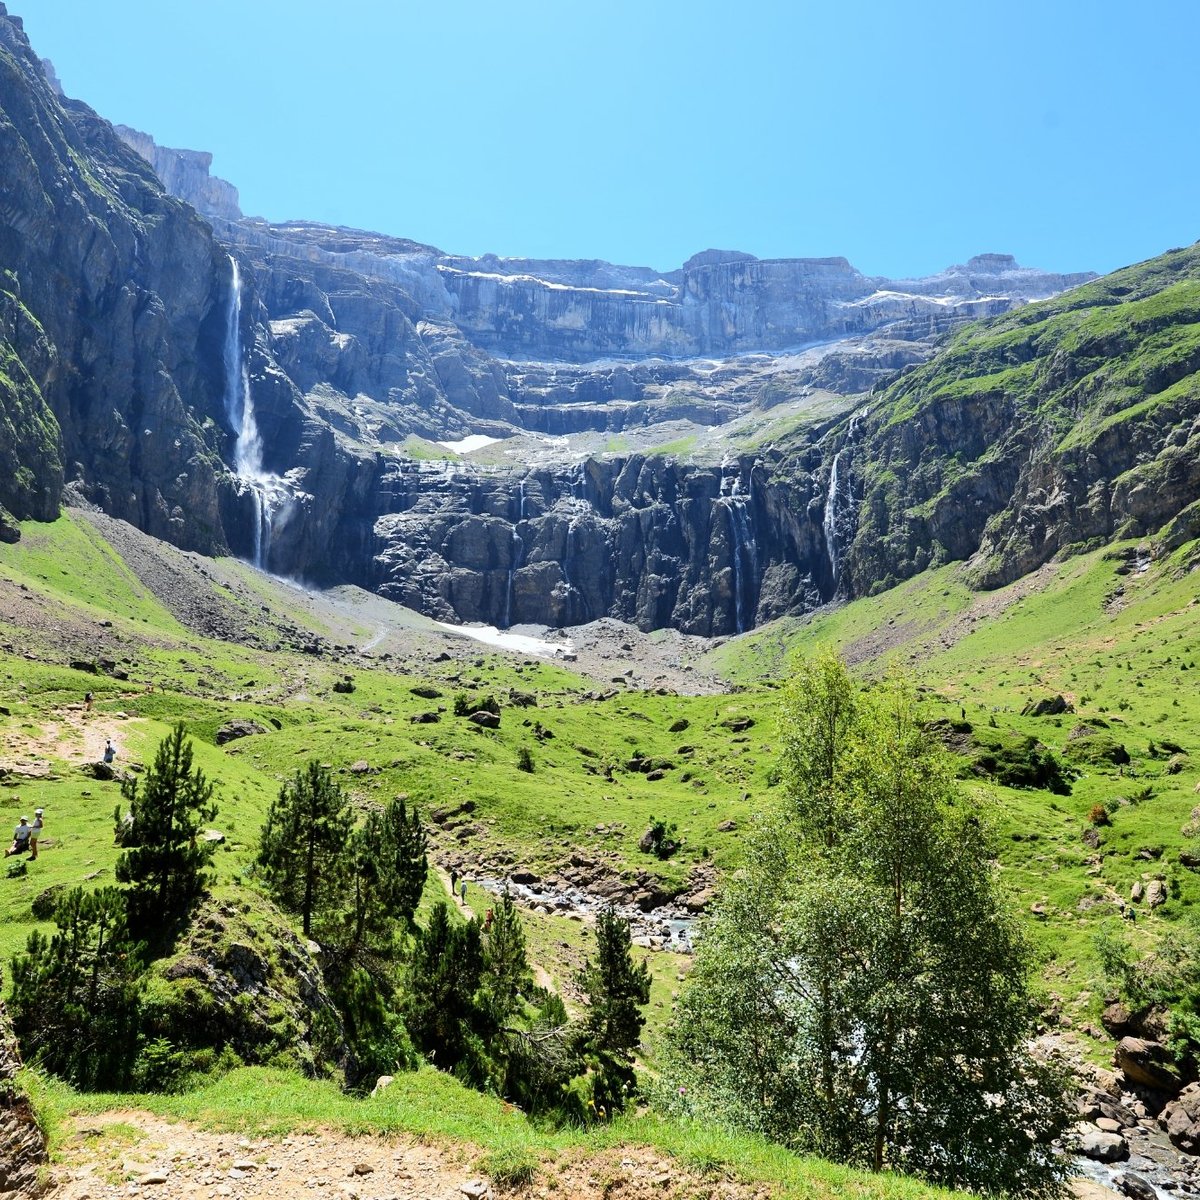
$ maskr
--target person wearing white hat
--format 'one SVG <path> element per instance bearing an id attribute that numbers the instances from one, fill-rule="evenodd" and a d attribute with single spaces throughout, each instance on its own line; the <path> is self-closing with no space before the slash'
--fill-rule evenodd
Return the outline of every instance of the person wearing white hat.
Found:
<path id="1" fill-rule="evenodd" d="M 27 817 L 21 815 L 19 823 L 14 832 L 14 838 L 12 844 L 5 852 L 5 857 L 26 852 L 29 846 L 29 841 L 32 831 Z"/>
<path id="2" fill-rule="evenodd" d="M 44 827 L 43 808 L 36 808 L 29 838 L 30 860 L 36 860 L 38 852 L 38 840 Z"/>

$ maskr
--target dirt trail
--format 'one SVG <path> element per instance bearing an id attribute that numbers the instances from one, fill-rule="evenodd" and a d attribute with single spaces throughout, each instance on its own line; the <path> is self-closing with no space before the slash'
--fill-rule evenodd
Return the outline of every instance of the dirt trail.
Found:
<path id="1" fill-rule="evenodd" d="M 52 760 L 74 766 L 102 760 L 106 740 L 111 739 L 116 749 L 118 763 L 128 757 L 125 753 L 125 738 L 130 727 L 142 723 L 140 719 L 87 710 L 83 703 L 61 706 L 35 730 L 9 723 L 0 730 L 0 764 L 19 767 Z"/>
<path id="2" fill-rule="evenodd" d="M 203 1130 L 186 1123 L 173 1123 L 148 1113 L 127 1110 L 77 1118 L 63 1136 L 64 1149 L 55 1170 L 55 1196 L 63 1200 L 105 1200 L 145 1195 L 162 1198 L 264 1200 L 323 1197 L 351 1200 L 474 1200 L 496 1194 L 483 1166 L 481 1152 L 472 1146 L 424 1144 L 412 1137 L 349 1136 L 326 1130 L 254 1138 Z M 502 1194 L 524 1200 L 570 1197 L 580 1200 L 646 1200 L 685 1195 L 700 1200 L 767 1200 L 770 1191 L 717 1176 L 698 1177 L 643 1146 L 592 1152 L 573 1151 L 540 1160 L 532 1182 Z"/>

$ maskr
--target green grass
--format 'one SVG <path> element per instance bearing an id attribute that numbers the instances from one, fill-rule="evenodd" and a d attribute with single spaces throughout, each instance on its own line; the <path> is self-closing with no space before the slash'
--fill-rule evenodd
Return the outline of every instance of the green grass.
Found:
<path id="1" fill-rule="evenodd" d="M 85 778 L 71 760 L 74 729 L 119 736 L 121 765 L 147 760 L 173 720 L 188 721 L 200 766 L 217 782 L 220 827 L 229 839 L 215 856 L 219 892 L 244 887 L 263 814 L 283 779 L 313 756 L 330 763 L 360 810 L 403 792 L 425 813 L 470 799 L 477 807 L 442 833 L 447 850 L 476 845 L 547 873 L 579 851 L 630 874 L 644 868 L 679 888 L 697 862 L 731 870 L 740 861 L 740 834 L 718 834 L 716 825 L 732 815 L 742 829 L 771 789 L 777 685 L 796 656 L 832 645 L 869 677 L 898 665 L 923 686 L 928 718 L 966 718 L 983 740 L 1017 744 L 1030 735 L 1061 755 L 1076 723 L 1098 723 L 1131 754 L 1130 768 L 1088 764 L 1067 797 L 967 780 L 963 790 L 996 833 L 998 869 L 1037 953 L 1042 984 L 1077 1028 L 1095 1020 L 1104 994 L 1093 937 L 1135 880 L 1162 871 L 1172 891 L 1168 904 L 1127 931 L 1143 941 L 1200 901 L 1200 879 L 1179 865 L 1200 769 L 1200 606 L 1195 602 L 1195 544 L 1141 570 L 1129 570 L 1134 544 L 1076 556 L 996 593 L 973 593 L 959 565 L 930 570 L 885 593 L 724 642 L 702 666 L 726 672 L 741 690 L 695 698 L 628 691 L 594 700 L 595 685 L 558 665 L 488 654 L 408 671 L 251 649 L 200 638 L 182 627 L 126 570 L 92 527 L 69 517 L 50 526 L 29 526 L 20 545 L 0 547 L 0 571 L 68 619 L 109 619 L 130 644 L 134 678 L 125 683 L 12 653 L 0 653 L 0 692 L 6 741 L 63 741 L 67 750 L 45 755 L 49 777 L 6 781 L 0 791 L 6 818 L 42 805 L 50 841 L 24 877 L 0 880 L 0 961 L 20 949 L 34 926 L 29 905 L 47 887 L 110 882 L 116 855 L 110 822 L 120 789 Z M 545 1135 L 497 1104 L 433 1072 L 417 1073 L 396 1093 L 366 1103 L 285 1074 L 251 1071 L 186 1096 L 146 1099 L 158 1111 L 241 1127 L 270 1117 L 285 1129 L 310 1121 L 354 1129 L 423 1131 L 470 1140 L 494 1158 L 497 1174 L 519 1173 L 584 1133 Z M 618 1137 L 640 1139 L 701 1164 L 743 1161 L 804 1193 L 817 1168 L 769 1148 L 701 1129 L 633 1118 L 585 1136 L 596 1146 Z M 525 921 L 531 956 L 560 987 L 569 987 L 591 937 L 579 922 L 529 915 Z M 670 954 L 653 954 L 654 984 L 641 1058 L 649 1069 L 658 1061 L 663 1027 L 686 964 Z M 451 713 L 457 690 L 495 694 L 504 706 L 500 731 L 483 733 Z M 685 847 L 665 865 L 636 848 L 651 815 L 679 824 Z M 321 632 L 320 619 L 249 571 L 257 598 Z M 232 716 L 254 717 L 268 732 L 218 748 L 216 728 Z M 1022 717 L 1027 700 L 1061 693 L 1076 706 L 1074 715 Z M 75 1097 L 45 1084 L 50 1110 L 119 1104 L 116 1098 Z M 635 750 L 671 764 L 658 782 L 625 767 Z M 1112 812 L 1098 851 L 1082 840 L 1097 803 Z M 1169 774 L 1163 738 L 1186 750 L 1179 773 Z M 437 705 L 447 709 L 437 725 L 413 725 L 408 717 Z M 81 717 L 74 708 L 88 688 L 98 695 L 94 713 Z M 415 684 L 435 685 L 443 695 L 432 701 L 412 695 Z M 536 695 L 535 707 L 514 706 L 509 688 Z M 521 746 L 534 754 L 533 774 L 516 767 Z M 724 722 L 748 715 L 755 724 L 739 735 Z M 431 878 L 421 912 L 445 894 Z M 349 670 L 356 688 L 348 695 L 331 688 Z M 468 900 L 482 913 L 489 895 L 472 886 Z M 347 771 L 357 759 L 369 764 L 365 775 Z"/>

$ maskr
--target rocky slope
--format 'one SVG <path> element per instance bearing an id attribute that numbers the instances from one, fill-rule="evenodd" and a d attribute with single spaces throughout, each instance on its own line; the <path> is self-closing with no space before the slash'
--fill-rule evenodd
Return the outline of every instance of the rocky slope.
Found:
<path id="1" fill-rule="evenodd" d="M 16 1089 L 15 1078 L 21 1067 L 21 1057 L 4 1005 L 0 1001 L 0 1193 L 30 1197 L 40 1195 L 44 1189 L 42 1175 L 48 1156 L 45 1138 L 33 1114 L 27 1098 Z"/>
<path id="2" fill-rule="evenodd" d="M 1055 299 L 959 332 L 933 360 L 908 374 L 873 400 L 869 414 L 844 433 L 842 460 L 856 533 L 846 558 L 845 588 L 852 595 L 910 575 L 934 561 L 970 558 L 980 587 L 999 587 L 1071 548 L 1160 533 L 1168 549 L 1197 534 L 1200 518 L 1200 250 L 1194 246 L 1130 267 Z"/>

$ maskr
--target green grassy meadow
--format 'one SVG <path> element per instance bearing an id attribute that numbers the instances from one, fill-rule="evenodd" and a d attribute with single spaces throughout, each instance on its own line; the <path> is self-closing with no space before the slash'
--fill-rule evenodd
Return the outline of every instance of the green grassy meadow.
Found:
<path id="1" fill-rule="evenodd" d="M 250 870 L 263 815 L 283 780 L 313 757 L 332 766 L 360 812 L 404 793 L 425 815 L 474 801 L 469 821 L 439 832 L 438 854 L 469 848 L 489 858 L 548 873 L 582 850 L 630 876 L 648 870 L 678 892 L 695 866 L 737 867 L 741 835 L 716 829 L 731 817 L 741 830 L 772 794 L 777 688 L 796 656 L 833 646 L 867 678 L 901 667 L 921 686 L 930 719 L 958 725 L 964 794 L 995 830 L 998 870 L 1037 953 L 1041 986 L 1096 1059 L 1110 1053 L 1095 1024 L 1105 991 L 1093 940 L 1105 922 L 1144 942 L 1200 901 L 1200 879 L 1179 862 L 1200 783 L 1200 626 L 1195 543 L 1154 562 L 1132 543 L 1067 559 L 997 593 L 973 593 L 956 565 L 934 569 L 880 595 L 723 642 L 703 664 L 732 682 L 724 695 L 694 696 L 604 689 L 560 665 L 491 652 L 449 661 L 266 649 L 280 618 L 316 636 L 338 637 L 285 589 L 238 564 L 221 564 L 211 583 L 261 637 L 249 645 L 202 637 L 179 621 L 88 522 L 68 514 L 51 525 L 26 525 L 20 544 L 0 547 L 0 589 L 35 606 L 43 621 L 0 607 L 0 812 L 9 824 L 43 806 L 47 823 L 41 856 L 12 878 L 0 866 L 0 962 L 7 963 L 36 926 L 30 906 L 48 888 L 110 883 L 116 856 L 111 822 L 121 789 L 87 772 L 106 736 L 117 740 L 120 768 L 147 762 L 174 721 L 187 722 L 199 764 L 216 785 L 223 844 L 216 854 L 217 890 L 254 887 Z M 235 1128 L 251 1127 L 265 1108 L 280 1128 L 309 1124 L 465 1139 L 491 1153 L 515 1144 L 542 1160 L 575 1143 L 645 1142 L 691 1161 L 731 1165 L 792 1195 L 906 1195 L 928 1191 L 900 1180 L 869 1181 L 716 1132 L 631 1116 L 601 1130 L 546 1133 L 507 1107 L 428 1069 L 407 1077 L 383 1099 L 355 1101 L 329 1085 L 249 1067 L 186 1096 L 137 1098 L 155 1111 Z M 1070 794 L 1003 786 L 975 769 L 983 756 L 1034 739 L 1069 762 L 1075 727 L 1088 723 L 1127 750 L 1129 762 L 1077 761 Z M 532 958 L 566 994 L 588 948 L 590 932 L 578 921 L 529 913 L 525 923 Z M 58 629 L 83 633 L 102 624 L 119 645 L 124 679 L 72 669 L 55 643 Z M 651 1071 L 686 959 L 657 952 L 642 1060 Z M 1168 903 L 1132 924 L 1120 921 L 1117 904 L 1135 882 L 1159 875 L 1168 883 Z M 43 1080 L 34 1085 L 48 1116 L 127 1104 L 127 1098 L 79 1096 Z M 652 816 L 678 824 L 684 847 L 666 863 L 638 851 L 637 841 Z M 500 701 L 500 730 L 483 732 L 453 713 L 455 695 Z M 251 718 L 266 732 L 217 747 L 216 730 L 230 718 Z M 1026 703 L 1061 693 L 1076 711 L 1058 716 L 1022 716 Z M 652 781 L 628 764 L 637 757 L 660 760 L 663 776 Z M 481 911 L 489 895 L 473 886 L 468 901 Z M 534 757 L 532 773 L 517 767 L 522 747 Z M 423 912 L 441 888 L 431 875 Z M 436 724 L 410 719 L 440 709 Z M 1111 823 L 1091 823 L 1097 805 Z"/>

